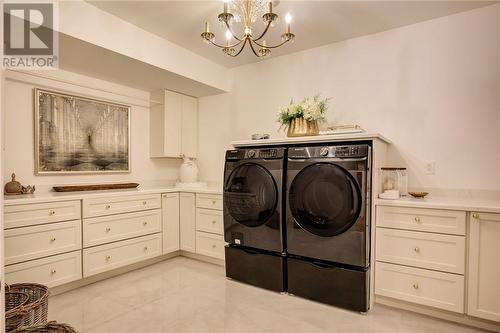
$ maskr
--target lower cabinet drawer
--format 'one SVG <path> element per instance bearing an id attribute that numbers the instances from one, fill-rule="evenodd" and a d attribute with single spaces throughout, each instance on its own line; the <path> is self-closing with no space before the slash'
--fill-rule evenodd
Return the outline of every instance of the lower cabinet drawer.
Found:
<path id="1" fill-rule="evenodd" d="M 223 235 L 223 222 L 222 211 L 206 209 L 197 208 L 196 215 L 196 230 L 204 232 L 214 233 L 216 234 Z"/>
<path id="2" fill-rule="evenodd" d="M 431 233 L 402 230 L 389 229 L 377 227 L 376 234 L 376 260 L 385 262 L 448 272 L 460 274 L 464 274 L 465 270 L 465 236 L 435 234 Z"/>
<path id="3" fill-rule="evenodd" d="M 83 219 L 83 246 L 88 247 L 136 237 L 159 232 L 161 231 L 161 210 L 151 210 L 139 212 L 122 214 L 109 216 Z"/>
<path id="4" fill-rule="evenodd" d="M 30 282 L 44 284 L 50 288 L 67 283 L 78 280 L 82 278 L 82 271 L 81 250 L 40 259 L 30 261 L 18 264 L 10 265 L 5 267 L 5 278 L 7 284 Z"/>
<path id="5" fill-rule="evenodd" d="M 81 220 L 75 220 L 73 221 L 63 222 L 5 230 L 5 263 L 7 265 L 48 256 L 81 249 Z"/>
<path id="6" fill-rule="evenodd" d="M 220 259 L 224 259 L 224 247 L 225 243 L 223 237 L 224 236 L 197 231 L 196 234 L 196 253 L 216 258 Z"/>
<path id="7" fill-rule="evenodd" d="M 136 238 L 99 246 L 88 248 L 83 250 L 83 276 L 86 277 L 128 265 L 161 255 L 162 251 L 161 244 L 161 233 Z"/>
<path id="8" fill-rule="evenodd" d="M 211 209 L 218 210 L 222 210 L 223 208 L 223 202 L 222 195 L 214 194 L 196 194 L 196 207 L 201 208 Z"/>
<path id="9" fill-rule="evenodd" d="M 412 268 L 398 265 L 376 262 L 375 273 L 375 294 L 394 298 L 410 302 L 460 313 L 464 313 L 464 276 L 439 272 L 416 268 Z"/>

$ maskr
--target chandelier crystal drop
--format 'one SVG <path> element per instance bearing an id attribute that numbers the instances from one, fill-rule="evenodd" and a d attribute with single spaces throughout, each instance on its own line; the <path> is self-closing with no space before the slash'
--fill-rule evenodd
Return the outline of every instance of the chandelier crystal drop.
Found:
<path id="1" fill-rule="evenodd" d="M 268 56 L 272 50 L 294 40 L 295 36 L 291 31 L 291 15 L 288 13 L 285 18 L 286 26 L 286 30 L 281 36 L 281 42 L 274 45 L 268 45 L 263 38 L 277 19 L 278 15 L 273 12 L 273 2 L 268 0 L 225 0 L 223 6 L 223 12 L 218 15 L 218 19 L 226 28 L 225 36 L 226 42 L 224 46 L 215 42 L 216 35 L 210 31 L 209 23 L 205 22 L 205 30 L 201 35 L 202 39 L 207 43 L 220 48 L 226 56 L 237 57 L 248 44 L 255 56 L 262 58 Z M 265 27 L 262 33 L 257 36 L 253 36 L 253 32 L 252 25 L 260 18 L 264 21 Z M 236 22 L 242 22 L 244 25 L 243 36 L 237 36 L 233 30 L 231 25 L 233 21 Z M 233 43 L 230 42 L 234 39 Z"/>

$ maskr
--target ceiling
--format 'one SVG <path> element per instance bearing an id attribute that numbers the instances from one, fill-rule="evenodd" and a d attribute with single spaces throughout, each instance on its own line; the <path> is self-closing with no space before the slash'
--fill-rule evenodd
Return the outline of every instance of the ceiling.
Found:
<path id="1" fill-rule="evenodd" d="M 284 29 L 283 17 L 288 11 L 293 15 L 292 30 L 296 35 L 295 42 L 272 51 L 270 58 L 302 50 L 374 33 L 464 11 L 496 3 L 499 1 L 331 1 L 282 1 L 274 9 L 280 18 L 266 40 L 269 44 L 279 41 Z M 212 31 L 216 33 L 218 42 L 224 40 L 224 30 L 216 17 L 222 10 L 222 0 L 218 1 L 88 1 L 93 5 L 135 25 L 226 67 L 233 67 L 259 61 L 248 49 L 236 58 L 225 57 L 221 50 L 213 46 L 205 44 L 200 37 L 205 21 L 209 21 Z M 264 24 L 257 21 L 253 33 L 263 30 Z M 235 24 L 234 31 L 242 30 L 240 25 Z"/>

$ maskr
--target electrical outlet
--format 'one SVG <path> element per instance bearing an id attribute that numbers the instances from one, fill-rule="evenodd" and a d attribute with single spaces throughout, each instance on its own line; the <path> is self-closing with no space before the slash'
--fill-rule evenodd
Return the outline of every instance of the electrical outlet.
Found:
<path id="1" fill-rule="evenodd" d="M 436 162 L 434 161 L 427 161 L 425 164 L 425 174 L 428 175 L 434 175 L 436 170 Z"/>

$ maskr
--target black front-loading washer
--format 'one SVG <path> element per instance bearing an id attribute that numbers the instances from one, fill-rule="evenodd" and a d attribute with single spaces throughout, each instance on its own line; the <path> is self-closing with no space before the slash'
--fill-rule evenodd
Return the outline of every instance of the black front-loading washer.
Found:
<path id="1" fill-rule="evenodd" d="M 371 147 L 366 144 L 352 145 L 319 146 L 307 147 L 293 147 L 288 149 L 287 172 L 286 229 L 288 260 L 288 292 L 296 295 L 366 313 L 369 305 L 370 233 L 370 206 L 369 199 L 371 167 Z"/>
<path id="2" fill-rule="evenodd" d="M 226 276 L 244 282 L 268 289 L 279 291 L 285 291 L 284 271 L 285 259 L 284 253 L 285 247 L 283 234 L 284 225 L 282 207 L 284 160 L 286 152 L 284 148 L 250 148 L 230 150 L 226 152 L 224 176 L 223 210 L 224 228 L 224 238 L 227 243 L 225 254 L 226 268 Z"/>

